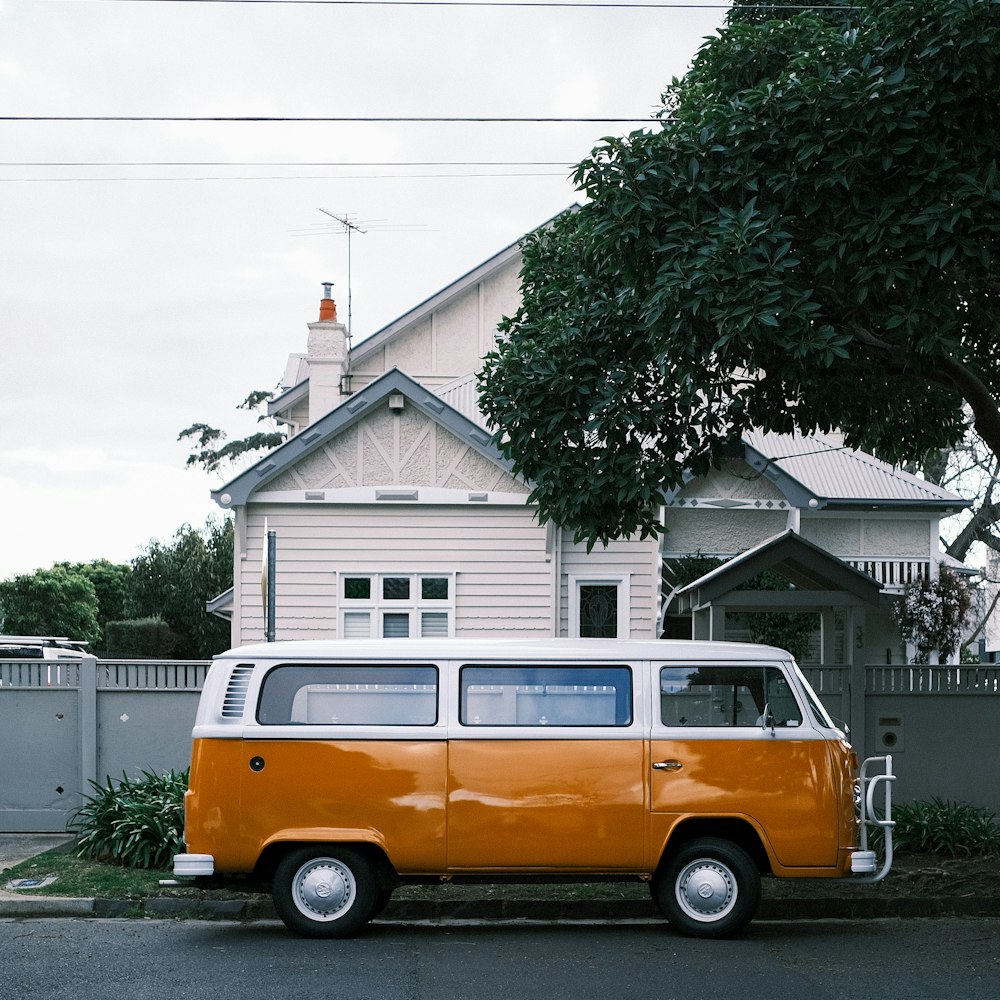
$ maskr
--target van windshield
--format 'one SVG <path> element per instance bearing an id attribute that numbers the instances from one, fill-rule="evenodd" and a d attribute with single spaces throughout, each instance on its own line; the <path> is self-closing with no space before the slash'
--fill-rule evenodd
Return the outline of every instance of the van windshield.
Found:
<path id="1" fill-rule="evenodd" d="M 795 670 L 806 696 L 809 708 L 817 724 L 824 728 L 835 729 L 841 729 L 832 719 L 819 697 L 796 664 Z"/>

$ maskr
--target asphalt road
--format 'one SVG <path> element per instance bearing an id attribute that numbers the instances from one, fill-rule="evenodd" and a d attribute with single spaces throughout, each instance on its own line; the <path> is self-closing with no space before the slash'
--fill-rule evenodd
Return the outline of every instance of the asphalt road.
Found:
<path id="1" fill-rule="evenodd" d="M 317 943 L 292 937 L 277 923 L 242 924 L 192 921 L 45 919 L 0 921 L 0 996 L 5 1000 L 104 1000 L 121 997 L 130 1000 L 286 1000 L 300 996 L 354 1000 L 517 1000 L 540 997 L 553 1000 L 636 1000 L 647 996 L 656 1000 L 772 1000 L 776 997 L 840 1000 L 993 1000 L 1000 994 L 1000 920 L 952 918 L 866 921 L 758 922 L 737 940 L 714 942 L 681 938 L 659 923 L 572 926 L 483 924 L 466 926 L 375 925 L 360 938 Z"/>

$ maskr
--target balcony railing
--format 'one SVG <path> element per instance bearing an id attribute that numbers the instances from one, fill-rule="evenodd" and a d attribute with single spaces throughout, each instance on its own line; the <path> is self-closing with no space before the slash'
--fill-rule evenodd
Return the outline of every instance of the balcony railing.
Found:
<path id="1" fill-rule="evenodd" d="M 887 557 L 867 557 L 865 558 L 847 558 L 843 560 L 853 568 L 872 577 L 888 589 L 902 589 L 907 585 L 929 579 L 930 573 L 930 560 L 902 559 Z"/>

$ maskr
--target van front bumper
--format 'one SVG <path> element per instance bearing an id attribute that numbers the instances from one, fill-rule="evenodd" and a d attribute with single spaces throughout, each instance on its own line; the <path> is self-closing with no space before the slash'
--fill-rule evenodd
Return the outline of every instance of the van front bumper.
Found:
<path id="1" fill-rule="evenodd" d="M 173 863 L 173 873 L 177 878 L 191 877 L 212 876 L 214 872 L 214 856 L 209 854 L 179 854 L 174 856 Z"/>

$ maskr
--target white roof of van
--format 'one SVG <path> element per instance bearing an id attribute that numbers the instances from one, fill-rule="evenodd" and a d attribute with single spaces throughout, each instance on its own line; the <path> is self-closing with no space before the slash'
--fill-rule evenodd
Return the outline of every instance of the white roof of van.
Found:
<path id="1" fill-rule="evenodd" d="M 573 660 L 580 662 L 606 663 L 610 661 L 666 660 L 707 662 L 741 660 L 764 661 L 787 660 L 791 658 L 788 652 L 773 647 L 729 642 L 706 642 L 686 640 L 646 640 L 531 638 L 325 640 L 280 641 L 243 646 L 221 654 L 215 659 L 260 660 L 366 661 L 377 660 L 399 661 L 482 660 L 519 662 Z"/>

